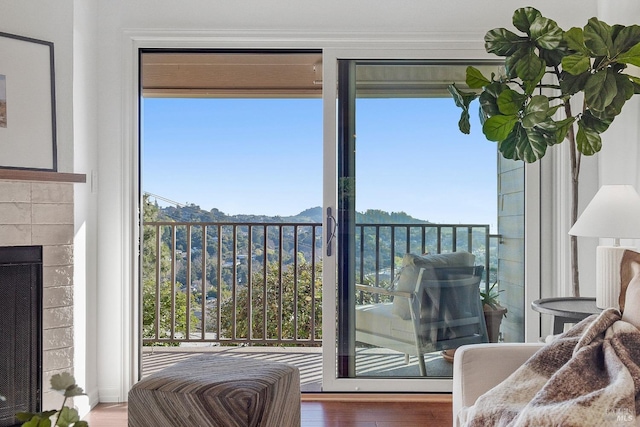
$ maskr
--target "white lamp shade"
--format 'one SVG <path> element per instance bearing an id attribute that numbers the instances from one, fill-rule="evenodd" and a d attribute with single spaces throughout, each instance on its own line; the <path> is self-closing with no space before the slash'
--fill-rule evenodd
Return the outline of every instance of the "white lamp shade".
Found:
<path id="1" fill-rule="evenodd" d="M 569 232 L 570 235 L 590 237 L 617 238 L 640 238 L 640 196 L 632 185 L 603 185 L 585 209 Z"/>

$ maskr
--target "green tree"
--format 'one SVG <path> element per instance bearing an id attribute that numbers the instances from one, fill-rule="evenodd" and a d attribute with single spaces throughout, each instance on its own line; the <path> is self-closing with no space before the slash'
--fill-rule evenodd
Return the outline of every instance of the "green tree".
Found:
<path id="1" fill-rule="evenodd" d="M 248 312 L 251 307 L 251 338 L 274 340 L 279 338 L 278 324 L 281 323 L 281 335 L 283 340 L 307 340 L 312 338 L 311 324 L 312 314 L 315 324 L 315 340 L 321 339 L 322 311 L 322 264 L 316 263 L 315 268 L 300 255 L 297 268 L 292 264 L 283 267 L 282 278 L 277 263 L 269 263 L 266 278 L 266 316 L 264 308 L 265 285 L 263 272 L 253 272 L 251 286 L 237 287 L 235 307 L 231 295 L 223 296 L 221 304 L 221 337 L 232 338 L 233 309 L 235 309 L 236 338 L 248 338 Z M 210 310 L 209 315 L 215 317 L 215 310 Z M 249 301 L 249 289 L 251 289 L 251 297 Z"/>
<path id="2" fill-rule="evenodd" d="M 176 325 L 173 330 L 184 337 L 188 335 L 186 330 L 187 310 L 187 296 L 183 286 L 180 282 L 176 282 L 172 290 L 171 277 L 171 253 L 168 245 L 164 241 L 160 241 L 159 260 L 157 246 L 157 228 L 147 224 L 158 220 L 159 207 L 155 204 L 150 203 L 146 195 L 143 200 L 143 231 L 142 268 L 143 338 L 156 338 L 156 317 L 159 321 L 157 334 L 159 339 L 171 338 L 172 325 Z M 192 328 L 196 326 L 198 320 L 193 313 L 190 313 Z M 195 307 L 195 295 L 191 295 L 192 307 Z M 159 305 L 157 304 L 156 297 L 157 290 L 159 290 Z"/>

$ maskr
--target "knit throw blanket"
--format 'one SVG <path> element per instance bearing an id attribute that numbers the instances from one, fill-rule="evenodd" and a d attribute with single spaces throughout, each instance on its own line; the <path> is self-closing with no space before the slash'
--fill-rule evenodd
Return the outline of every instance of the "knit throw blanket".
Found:
<path id="1" fill-rule="evenodd" d="M 631 324 L 621 320 L 620 312 L 615 309 L 607 309 L 600 314 L 591 316 L 578 324 L 541 349 L 507 379 L 480 397 L 474 406 L 466 409 L 462 416 L 462 424 L 468 426 L 631 426 L 636 425 L 636 414 L 640 408 L 640 330 Z"/>

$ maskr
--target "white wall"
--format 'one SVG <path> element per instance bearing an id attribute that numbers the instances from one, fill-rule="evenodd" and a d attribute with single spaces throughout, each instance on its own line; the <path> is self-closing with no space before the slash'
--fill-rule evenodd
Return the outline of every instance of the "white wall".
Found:
<path id="1" fill-rule="evenodd" d="M 89 8 L 89 1 L 59 0 L 54 2 L 41 0 L 14 0 L 2 2 L 0 9 L 0 31 L 54 42 L 57 131 L 58 171 L 88 174 L 97 167 L 95 152 L 97 145 L 96 125 L 97 115 L 85 95 L 97 91 L 95 82 L 89 83 L 85 72 L 96 62 L 95 39 L 86 34 L 78 34 L 75 25 L 79 20 L 74 15 L 76 3 Z M 97 222 L 97 196 L 91 196 L 89 184 L 74 184 L 73 188 L 74 196 L 74 278 L 74 373 L 80 385 L 97 401 L 95 322 L 95 297 L 97 270 L 96 260 L 97 244 L 96 232 Z M 84 29 L 96 28 L 95 18 L 79 17 L 85 22 Z M 79 398 L 75 401 L 82 411 L 88 410 L 88 399 Z M 46 392 L 49 384 L 43 384 Z"/>
<path id="2" fill-rule="evenodd" d="M 87 174 L 89 183 L 74 185 L 74 312 L 74 373 L 78 382 L 88 394 L 90 399 L 79 398 L 74 401 L 82 413 L 89 409 L 89 400 L 97 403 L 98 393 L 96 349 L 96 304 L 95 297 L 97 282 L 97 194 L 91 190 L 90 178 L 93 171 L 97 171 L 97 95 L 98 85 L 96 81 L 97 53 L 97 17 L 95 11 L 97 0 L 58 0 L 54 2 L 41 0 L 14 0 L 2 2 L 0 9 L 0 31 L 54 42 L 56 95 L 58 171 Z"/>
<path id="3" fill-rule="evenodd" d="M 74 282 L 75 283 L 74 326 L 75 359 L 74 366 L 75 379 L 85 390 L 89 399 L 76 399 L 76 403 L 82 415 L 98 402 L 97 359 L 97 303 L 96 299 L 97 285 L 98 256 L 97 225 L 98 183 L 96 179 L 98 168 L 97 153 L 98 95 L 97 64 L 98 52 L 96 48 L 98 35 L 97 26 L 97 0 L 74 0 L 73 31 L 73 126 L 75 143 L 74 158 L 74 170 L 87 174 L 87 184 L 75 185 L 75 217 L 76 237 L 74 241 L 75 257 Z"/>
<path id="4" fill-rule="evenodd" d="M 171 46 L 188 46 L 193 42 L 201 46 L 240 46 L 245 40 L 264 34 L 272 34 L 272 47 L 298 46 L 301 39 L 311 40 L 312 47 L 357 44 L 373 37 L 413 41 L 419 44 L 437 40 L 448 42 L 460 40 L 474 48 L 448 53 L 454 56 L 467 57 L 482 48 L 482 37 L 487 30 L 499 26 L 510 27 L 513 10 L 519 6 L 532 5 L 554 19 L 564 28 L 584 24 L 588 18 L 596 14 L 596 1 L 573 0 L 569 1 L 546 0 L 522 2 L 496 2 L 501 8 L 491 7 L 489 2 L 467 0 L 447 3 L 423 0 L 327 0 L 320 2 L 293 0 L 244 0 L 240 6 L 237 2 L 202 0 L 193 0 L 187 3 L 170 0 L 107 0 L 99 2 L 99 67 L 100 72 L 99 149 L 100 188 L 99 197 L 99 246 L 100 260 L 98 301 L 98 355 L 100 398 L 103 402 L 126 399 L 128 361 L 121 356 L 127 354 L 131 342 L 123 330 L 130 307 L 123 307 L 123 301 L 128 304 L 132 273 L 123 252 L 129 249 L 131 219 L 129 209 L 134 202 L 135 169 L 135 148 L 131 146 L 135 107 L 135 99 L 131 99 L 131 73 L 135 72 L 132 51 L 132 34 L 172 38 Z"/>
<path id="5" fill-rule="evenodd" d="M 73 0 L 63 0 L 51 2 L 39 0 L 12 0 L 4 2 L 0 5 L 0 31 L 47 41 L 54 43 L 56 94 L 58 168 L 59 172 L 73 172 L 73 149 L 72 86 Z"/>
<path id="6" fill-rule="evenodd" d="M 622 114 L 616 118 L 614 122 L 603 136 L 603 147 L 600 157 L 600 168 L 599 173 L 600 185 L 609 184 L 631 184 L 640 190 L 640 177 L 637 166 L 640 162 L 640 129 L 637 124 L 640 123 L 640 96 L 636 95 L 625 104 Z M 640 20 L 640 2 L 632 0 L 621 0 L 614 2 L 608 2 L 604 0 L 598 0 L 599 15 L 602 20 L 610 24 L 617 23 L 627 25 L 638 24 Z M 640 69 L 635 67 L 634 74 L 640 77 Z"/>

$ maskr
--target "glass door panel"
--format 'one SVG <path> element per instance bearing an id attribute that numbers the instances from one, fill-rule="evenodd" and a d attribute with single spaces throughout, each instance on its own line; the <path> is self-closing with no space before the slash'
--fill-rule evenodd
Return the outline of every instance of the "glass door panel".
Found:
<path id="1" fill-rule="evenodd" d="M 411 294 L 420 283 L 414 276 L 410 286 L 400 291 L 402 266 L 417 256 L 468 252 L 464 265 L 474 266 L 476 292 L 497 281 L 498 170 L 496 145 L 483 137 L 478 119 L 471 127 L 476 131 L 470 136 L 460 133 L 457 126 L 460 113 L 446 89 L 451 81 L 463 86 L 466 65 L 415 61 L 362 61 L 340 60 L 338 64 L 338 300 L 337 378 L 403 378 L 442 379 L 451 377 L 452 365 L 448 354 L 442 354 L 441 335 L 451 332 L 432 332 L 420 317 L 429 307 L 416 305 L 416 296 Z M 467 332 L 447 319 L 439 319 L 455 335 L 485 336 L 484 321 L 466 326 Z M 469 311 L 480 305 L 474 300 L 468 303 Z M 456 300 L 459 311 L 464 304 Z M 433 349 L 424 343 L 433 341 Z"/>

